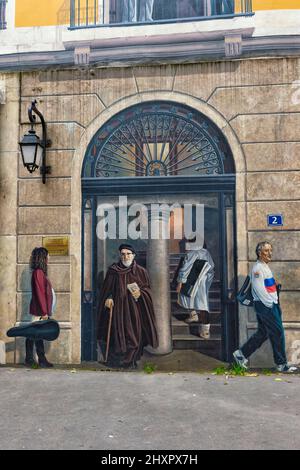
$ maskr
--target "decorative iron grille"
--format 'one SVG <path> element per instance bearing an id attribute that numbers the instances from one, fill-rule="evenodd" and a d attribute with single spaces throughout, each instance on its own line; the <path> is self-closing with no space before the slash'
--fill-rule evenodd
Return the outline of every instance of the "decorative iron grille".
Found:
<path id="1" fill-rule="evenodd" d="M 151 102 L 134 106 L 120 113 L 113 118 L 97 132 L 87 150 L 83 172 L 83 177 L 113 177 L 199 175 L 217 175 L 234 172 L 230 149 L 225 139 L 213 123 L 201 114 L 187 107 L 166 102 Z"/>
<path id="2" fill-rule="evenodd" d="M 6 8 L 7 0 L 0 0 L 0 29 L 6 29 L 7 25 L 6 20 Z"/>

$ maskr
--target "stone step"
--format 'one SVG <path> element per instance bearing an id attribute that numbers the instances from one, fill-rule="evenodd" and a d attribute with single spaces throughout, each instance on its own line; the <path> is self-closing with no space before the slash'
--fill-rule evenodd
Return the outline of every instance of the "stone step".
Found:
<path id="1" fill-rule="evenodd" d="M 210 290 L 219 290 L 220 292 L 221 288 L 221 281 L 217 280 L 216 280 L 214 281 L 213 281 L 211 285 Z M 174 277 L 174 273 L 170 273 L 170 283 L 172 282 Z"/>
<path id="2" fill-rule="evenodd" d="M 221 311 L 210 311 L 210 320 L 211 324 L 220 324 L 221 322 Z M 186 310 L 177 311 L 172 310 L 172 316 L 178 320 L 182 322 L 188 317 Z"/>
<path id="3" fill-rule="evenodd" d="M 179 320 L 178 324 L 174 324 L 173 320 L 172 322 L 172 337 L 176 336 L 177 335 L 189 335 L 190 333 L 189 325 L 188 325 L 183 322 L 180 322 Z"/>
<path id="4" fill-rule="evenodd" d="M 175 273 L 178 266 L 178 265 L 173 264 L 169 264 L 169 270 L 171 279 L 173 279 Z M 221 282 L 218 280 L 214 280 L 216 281 L 212 281 L 215 282 Z"/>
<path id="5" fill-rule="evenodd" d="M 172 315 L 176 316 L 181 315 L 187 316 L 189 312 L 185 309 L 181 307 L 176 304 L 172 303 L 171 306 L 171 311 Z M 221 313 L 221 312 L 220 308 L 212 308 L 212 306 L 210 303 L 210 308 L 209 312 L 212 314 L 213 313 L 218 314 L 216 313 Z M 185 319 L 184 317 L 183 320 Z"/>
<path id="6" fill-rule="evenodd" d="M 181 257 L 185 256 L 185 253 L 171 253 L 169 254 L 170 260 L 178 259 L 178 261 Z"/>
<path id="7" fill-rule="evenodd" d="M 209 351 L 215 354 L 214 358 L 215 357 L 220 357 L 221 343 L 221 339 L 220 335 L 212 335 L 210 339 L 203 339 L 199 337 L 195 336 L 187 335 L 178 335 L 173 336 L 172 340 L 173 340 L 173 349 L 192 350 L 197 350 L 200 352 L 204 352 Z"/>
<path id="8" fill-rule="evenodd" d="M 221 291 L 221 285 L 218 283 L 212 283 L 211 287 L 210 288 L 209 292 L 214 291 L 222 292 Z M 173 276 L 170 276 L 170 285 L 171 291 L 176 292 L 176 289 L 172 288 L 172 286 Z M 177 283 L 176 281 L 176 285 L 177 287 Z"/>
<path id="9" fill-rule="evenodd" d="M 216 302 L 221 302 L 221 292 L 218 290 L 210 290 L 209 293 L 209 300 Z M 177 299 L 178 294 L 177 293 L 175 290 L 171 290 L 171 300 L 172 300 L 176 301 Z"/>
<path id="10" fill-rule="evenodd" d="M 210 292 L 212 290 L 216 290 L 221 291 L 221 285 L 220 281 L 216 281 L 215 283 L 214 280 L 210 288 Z M 173 278 L 173 276 L 170 276 L 170 283 L 172 282 Z"/>
<path id="11" fill-rule="evenodd" d="M 221 291 L 221 285 L 218 283 L 215 284 L 213 283 L 210 288 L 209 292 L 214 291 L 222 292 Z M 175 284 L 176 286 L 174 290 L 173 277 L 175 276 L 170 275 L 170 287 L 171 291 L 176 291 L 177 283 L 177 279 Z"/>
<path id="12" fill-rule="evenodd" d="M 175 301 L 171 301 L 171 309 L 172 313 L 178 313 L 187 314 L 187 310 L 182 307 Z M 209 311 L 212 312 L 221 312 L 221 303 L 219 302 L 213 302 L 209 301 L 209 305 L 210 307 Z"/>
<path id="13" fill-rule="evenodd" d="M 193 343 L 198 341 L 199 340 L 201 342 L 208 342 L 212 343 L 215 341 L 221 341 L 221 335 L 217 334 L 213 335 L 208 339 L 204 339 L 193 335 L 178 334 L 173 336 L 173 340 L 175 340 L 188 341 L 186 342 L 192 341 Z"/>
<path id="14" fill-rule="evenodd" d="M 200 323 L 196 323 L 190 324 L 190 325 L 182 321 L 180 321 L 176 319 L 174 321 L 172 318 L 172 335 L 187 335 L 198 336 L 199 329 L 201 325 Z M 211 334 L 214 335 L 221 335 L 221 325 L 219 324 L 215 324 L 211 323 L 210 330 Z"/>

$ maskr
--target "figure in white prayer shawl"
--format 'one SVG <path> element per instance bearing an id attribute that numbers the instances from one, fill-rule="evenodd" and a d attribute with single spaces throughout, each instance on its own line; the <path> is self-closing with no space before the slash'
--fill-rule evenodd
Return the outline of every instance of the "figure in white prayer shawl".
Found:
<path id="1" fill-rule="evenodd" d="M 210 339 L 209 301 L 209 290 L 214 277 L 214 262 L 204 243 L 202 247 L 195 244 L 196 238 L 189 240 L 190 246 L 187 243 L 187 252 L 183 264 L 178 273 L 177 282 L 178 304 L 189 311 L 189 316 L 186 323 L 201 323 L 199 331 L 199 336 L 205 339 Z"/>

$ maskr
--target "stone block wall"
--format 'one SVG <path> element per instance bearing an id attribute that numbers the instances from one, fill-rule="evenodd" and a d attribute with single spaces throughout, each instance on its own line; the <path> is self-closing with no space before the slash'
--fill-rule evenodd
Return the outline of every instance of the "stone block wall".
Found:
<path id="1" fill-rule="evenodd" d="M 9 205 L 10 209 L 6 224 L 0 227 L 1 250 L 7 258 L 2 264 L 10 266 L 11 282 L 1 274 L 5 295 L 1 295 L 1 302 L 10 303 L 10 316 L 1 317 L 1 331 L 13 320 L 18 320 L 28 311 L 28 258 L 33 247 L 41 244 L 43 235 L 70 236 L 70 257 L 54 257 L 50 263 L 50 277 L 58 294 L 57 317 L 63 326 L 63 333 L 55 346 L 50 345 L 49 357 L 57 362 L 80 362 L 80 315 L 81 217 L 80 170 L 85 150 L 96 129 L 121 109 L 144 100 L 160 99 L 171 100 L 180 99 L 182 103 L 198 103 L 216 118 L 216 123 L 234 134 L 244 162 L 237 175 L 237 209 L 238 277 L 241 282 L 255 258 L 254 251 L 257 241 L 268 238 L 274 245 L 274 273 L 283 286 L 282 301 L 287 339 L 289 359 L 296 358 L 296 343 L 300 338 L 300 212 L 299 208 L 300 192 L 300 128 L 299 124 L 300 98 L 299 88 L 300 62 L 298 58 L 279 58 L 180 65 L 76 70 L 53 70 L 21 73 L 20 89 L 17 74 L 10 77 L 14 87 L 13 103 L 0 106 L 1 136 L 7 127 L 5 139 L 0 140 L 1 184 L 1 212 Z M 52 167 L 52 173 L 45 186 L 41 183 L 39 173 L 29 175 L 20 163 L 17 169 L 17 134 L 22 135 L 28 129 L 27 107 L 35 97 L 48 125 L 48 133 L 53 145 L 48 152 L 48 162 Z M 243 342 L 255 328 L 255 319 L 251 310 L 240 309 L 240 338 Z M 272 229 L 267 227 L 267 214 L 283 213 L 285 226 Z M 3 118 L 3 109 L 10 109 L 20 126 L 12 131 Z M 259 352 L 252 364 L 273 365 L 268 347 L 264 352 Z M 13 163 L 5 167 L 8 156 L 12 156 Z"/>

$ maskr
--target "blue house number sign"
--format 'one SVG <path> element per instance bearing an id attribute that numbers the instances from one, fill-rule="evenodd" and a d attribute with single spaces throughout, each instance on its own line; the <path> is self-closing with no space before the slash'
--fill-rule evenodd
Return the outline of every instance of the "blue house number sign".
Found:
<path id="1" fill-rule="evenodd" d="M 281 214 L 272 214 L 267 216 L 268 222 L 268 226 L 283 226 L 283 215 Z"/>

